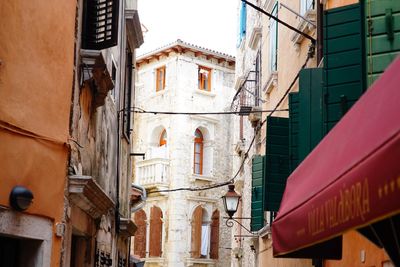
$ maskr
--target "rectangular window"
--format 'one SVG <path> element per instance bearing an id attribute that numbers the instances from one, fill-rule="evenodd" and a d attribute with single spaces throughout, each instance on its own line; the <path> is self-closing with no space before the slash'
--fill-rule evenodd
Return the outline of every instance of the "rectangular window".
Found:
<path id="1" fill-rule="evenodd" d="M 313 9 L 314 9 L 314 1 L 316 0 L 300 0 L 300 13 L 301 15 L 305 15 L 308 10 Z"/>
<path id="2" fill-rule="evenodd" d="M 198 76 L 198 85 L 200 90 L 210 91 L 211 89 L 211 70 L 212 69 L 200 66 L 199 65 Z"/>
<path id="3" fill-rule="evenodd" d="M 165 66 L 163 66 L 161 67 L 156 69 L 156 91 L 164 90 L 165 88 L 165 84 L 166 70 Z"/>
<path id="4" fill-rule="evenodd" d="M 278 26 L 277 22 L 273 19 L 270 19 L 270 71 L 277 71 L 277 62 L 278 36 Z M 277 13 L 278 7 L 276 3 L 275 5 L 271 13 L 272 13 L 273 16 L 277 16 Z"/>
<path id="5" fill-rule="evenodd" d="M 117 45 L 118 37 L 118 26 L 119 4 L 119 0 L 86 0 L 84 3 L 83 22 L 82 31 L 82 48 L 87 49 L 99 50 L 111 47 Z"/>

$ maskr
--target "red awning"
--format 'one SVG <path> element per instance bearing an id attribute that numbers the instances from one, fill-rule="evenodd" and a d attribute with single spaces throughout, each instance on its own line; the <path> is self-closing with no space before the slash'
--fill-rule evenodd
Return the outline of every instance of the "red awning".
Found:
<path id="1" fill-rule="evenodd" d="M 278 214 L 272 225 L 273 256 L 293 255 L 302 256 L 299 252 L 312 248 L 317 250 L 322 248 L 331 249 L 337 248 L 336 243 L 340 247 L 342 233 L 350 229 L 357 229 L 395 215 L 400 212 L 400 58 L 398 58 L 359 100 L 289 177 Z M 317 258 L 321 255 L 313 255 Z"/>

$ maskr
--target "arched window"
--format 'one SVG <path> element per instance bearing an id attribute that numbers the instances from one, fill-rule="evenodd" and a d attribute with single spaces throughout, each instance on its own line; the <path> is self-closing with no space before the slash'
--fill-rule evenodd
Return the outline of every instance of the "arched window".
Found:
<path id="1" fill-rule="evenodd" d="M 212 215 L 211 222 L 211 232 L 210 237 L 211 235 L 210 246 L 210 258 L 213 259 L 218 259 L 219 241 L 219 229 L 220 223 L 219 218 L 220 220 L 220 215 L 218 210 L 215 210 Z"/>
<path id="2" fill-rule="evenodd" d="M 165 129 L 164 129 L 161 134 L 159 142 L 159 145 L 160 147 L 167 144 L 167 134 Z"/>
<path id="3" fill-rule="evenodd" d="M 203 173 L 203 136 L 200 130 L 198 129 L 197 128 L 195 132 L 194 147 L 194 173 L 197 174 L 202 175 Z"/>
<path id="4" fill-rule="evenodd" d="M 161 209 L 159 207 L 153 206 L 151 209 L 150 219 L 150 223 L 149 252 L 149 256 L 152 257 L 161 257 L 162 251 L 162 223 L 163 225 L 162 219 L 163 217 Z"/>
<path id="5" fill-rule="evenodd" d="M 146 219 L 147 221 L 146 213 L 142 210 L 138 210 L 134 215 L 134 220 L 137 227 L 137 230 L 134 237 L 134 254 L 139 256 L 141 258 L 145 258 L 146 256 Z"/>

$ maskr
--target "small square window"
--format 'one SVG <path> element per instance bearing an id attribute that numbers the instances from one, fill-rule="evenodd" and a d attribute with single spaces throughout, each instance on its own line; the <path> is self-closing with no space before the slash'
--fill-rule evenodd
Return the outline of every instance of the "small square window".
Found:
<path id="1" fill-rule="evenodd" d="M 165 66 L 163 66 L 161 67 L 156 69 L 156 91 L 160 91 L 165 89 L 165 84 L 166 70 Z"/>
<path id="2" fill-rule="evenodd" d="M 210 91 L 211 89 L 211 70 L 212 69 L 200 66 L 199 65 L 198 76 L 198 88 L 201 90 Z"/>

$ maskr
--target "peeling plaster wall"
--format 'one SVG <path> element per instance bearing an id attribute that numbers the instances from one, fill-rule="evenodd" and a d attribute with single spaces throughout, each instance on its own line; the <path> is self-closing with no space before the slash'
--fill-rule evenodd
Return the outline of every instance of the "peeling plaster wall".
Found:
<path id="1" fill-rule="evenodd" d="M 146 152 L 146 160 L 151 158 L 152 147 L 157 147 L 162 129 L 167 131 L 167 148 L 165 157 L 169 159 L 168 188 L 192 187 L 229 180 L 232 173 L 232 150 L 231 128 L 234 115 L 204 116 L 200 115 L 182 116 L 143 114 L 135 114 L 134 144 L 135 151 Z M 138 70 L 136 101 L 137 106 L 146 110 L 193 112 L 220 111 L 227 110 L 234 95 L 233 84 L 234 72 L 233 67 L 228 67 L 211 60 L 195 56 L 189 52 L 182 54 L 171 53 L 168 57 L 163 56 L 158 60 L 142 65 Z M 146 259 L 146 266 L 189 266 L 188 261 L 190 257 L 191 243 L 191 222 L 193 210 L 200 204 L 206 209 L 209 217 L 216 208 L 220 211 L 220 223 L 219 258 L 214 266 L 230 266 L 230 230 L 225 226 L 223 218 L 224 212 L 221 199 L 222 193 L 226 187 L 200 192 L 177 192 L 150 197 L 144 210 L 149 218 L 151 206 L 155 205 L 161 208 L 164 216 L 163 237 L 163 258 L 164 264 L 160 265 L 151 259 Z M 203 175 L 208 181 L 193 175 L 193 147 L 194 133 L 198 127 L 204 135 L 204 142 L 205 152 L 209 161 L 205 162 L 207 174 Z M 211 92 L 204 92 L 197 89 L 198 83 L 198 65 L 212 68 L 212 85 Z M 155 87 L 155 69 L 162 66 L 166 66 L 166 86 L 164 90 L 156 92 Z M 140 177 L 137 173 L 135 183 L 140 184 Z M 135 157 L 135 164 L 141 161 L 140 157 Z M 210 266 L 210 265 L 196 265 L 192 266 Z"/>

